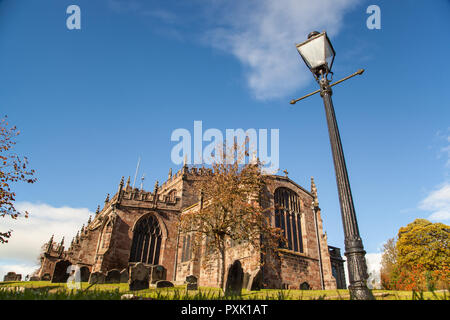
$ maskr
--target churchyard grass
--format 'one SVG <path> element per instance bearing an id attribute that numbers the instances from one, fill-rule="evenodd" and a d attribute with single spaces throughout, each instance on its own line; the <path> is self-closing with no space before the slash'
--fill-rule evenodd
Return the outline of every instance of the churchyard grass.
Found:
<path id="1" fill-rule="evenodd" d="M 200 287 L 199 290 L 191 291 L 186 291 L 185 286 L 176 286 L 172 288 L 153 288 L 137 291 L 129 291 L 128 284 L 124 283 L 118 284 L 104 284 L 90 285 L 87 283 L 81 283 L 81 290 L 70 290 L 65 283 L 53 283 L 46 281 L 38 281 L 34 282 L 26 281 L 24 282 L 0 282 L 0 300 L 110 300 L 120 300 L 122 295 L 131 293 L 136 296 L 160 300 L 274 300 L 349 300 L 348 290 L 288 290 L 266 289 L 258 291 L 248 291 L 244 289 L 240 296 L 224 296 L 221 290 L 217 288 Z M 449 291 L 427 292 L 372 290 L 377 300 L 449 300 Z"/>

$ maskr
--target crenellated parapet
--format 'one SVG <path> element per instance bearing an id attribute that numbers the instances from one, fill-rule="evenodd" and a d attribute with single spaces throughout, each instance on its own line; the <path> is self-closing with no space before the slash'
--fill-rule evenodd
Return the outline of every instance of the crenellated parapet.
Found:
<path id="1" fill-rule="evenodd" d="M 52 234 L 52 236 L 48 242 L 44 245 L 44 250 L 43 255 L 47 257 L 59 258 L 63 258 L 65 256 L 64 245 L 64 236 L 62 239 L 60 243 L 55 242 L 54 240 L 54 236 Z"/>

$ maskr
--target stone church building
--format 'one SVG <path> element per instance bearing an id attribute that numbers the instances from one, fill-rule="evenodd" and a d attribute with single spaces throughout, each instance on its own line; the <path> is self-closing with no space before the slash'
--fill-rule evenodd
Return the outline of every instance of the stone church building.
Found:
<path id="1" fill-rule="evenodd" d="M 38 276 L 45 281 L 56 277 L 56 273 L 61 272 L 65 273 L 66 266 L 75 265 L 80 267 L 83 275 L 98 272 L 106 273 L 111 270 L 127 270 L 140 261 L 147 266 L 160 266 L 164 268 L 165 279 L 177 283 L 183 283 L 187 276 L 194 275 L 198 280 L 200 286 L 218 286 L 220 277 L 220 265 L 219 260 L 203 259 L 207 253 L 203 249 L 195 251 L 191 249 L 191 235 L 181 234 L 177 227 L 177 221 L 179 216 L 199 209 L 199 198 L 193 186 L 196 180 L 204 178 L 211 172 L 185 166 L 174 175 L 169 171 L 168 179 L 161 185 L 156 184 L 153 192 L 130 187 L 130 178 L 125 184 L 123 177 L 120 183 L 116 194 L 110 198 L 108 194 L 102 209 L 98 208 L 94 219 L 90 218 L 73 239 L 68 249 L 64 249 L 64 239 L 57 244 L 52 237 L 44 247 Z M 272 208 L 270 218 L 272 225 L 283 229 L 288 244 L 279 248 L 278 258 L 270 262 L 261 260 L 266 256 L 244 244 L 229 243 L 226 252 L 226 279 L 232 265 L 239 263 L 244 273 L 243 286 L 250 289 L 267 288 L 300 289 L 325 289 L 346 288 L 343 264 L 340 249 L 328 245 L 317 197 L 317 190 L 312 178 L 309 192 L 286 176 L 270 175 L 265 176 L 265 191 L 268 201 L 263 206 Z"/>

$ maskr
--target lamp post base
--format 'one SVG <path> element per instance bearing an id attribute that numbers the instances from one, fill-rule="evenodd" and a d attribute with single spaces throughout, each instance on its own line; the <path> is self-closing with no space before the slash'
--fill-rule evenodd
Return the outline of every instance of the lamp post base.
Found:
<path id="1" fill-rule="evenodd" d="M 350 294 L 350 299 L 353 300 L 374 300 L 374 297 L 371 292 L 365 284 L 357 285 L 359 284 L 355 284 L 353 285 L 349 285 L 348 289 Z"/>

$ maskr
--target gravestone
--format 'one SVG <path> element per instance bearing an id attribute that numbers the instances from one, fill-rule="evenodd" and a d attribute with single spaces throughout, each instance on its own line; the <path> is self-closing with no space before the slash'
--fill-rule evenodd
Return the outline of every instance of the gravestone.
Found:
<path id="1" fill-rule="evenodd" d="M 70 274 L 66 271 L 68 271 L 68 267 L 72 265 L 71 264 L 70 262 L 66 260 L 61 260 L 56 263 L 54 269 L 53 275 L 51 281 L 53 283 L 62 283 L 67 282 L 67 280 Z"/>
<path id="2" fill-rule="evenodd" d="M 21 276 L 20 274 L 20 279 L 18 279 L 18 277 L 19 275 L 14 272 L 9 272 L 4 276 L 4 280 L 2 281 L 21 281 Z"/>
<path id="3" fill-rule="evenodd" d="M 99 272 L 94 272 L 90 274 L 89 280 L 89 284 L 101 284 L 105 283 L 105 275 L 103 273 Z"/>
<path id="4" fill-rule="evenodd" d="M 235 260 L 233 264 L 229 267 L 228 272 L 227 278 L 225 286 L 225 295 L 240 295 L 242 290 L 243 280 L 243 270 L 241 264 L 239 260 Z"/>
<path id="5" fill-rule="evenodd" d="M 161 265 L 150 266 L 150 283 L 154 284 L 155 283 L 160 280 L 166 280 L 166 276 L 167 270 Z"/>
<path id="6" fill-rule="evenodd" d="M 194 275 L 190 275 L 186 277 L 187 286 L 186 289 L 189 290 L 198 290 L 198 283 L 197 277 L 194 276 Z"/>
<path id="7" fill-rule="evenodd" d="M 251 291 L 260 290 L 261 290 L 263 285 L 262 282 L 262 273 L 260 269 L 259 269 L 252 273 L 252 274 L 249 279 L 247 286 L 247 290 Z"/>
<path id="8" fill-rule="evenodd" d="M 29 279 L 29 281 L 40 281 L 40 278 L 37 276 L 31 276 Z"/>
<path id="9" fill-rule="evenodd" d="M 88 282 L 90 277 L 90 272 L 88 267 L 84 266 L 80 268 L 80 281 L 83 282 Z"/>
<path id="10" fill-rule="evenodd" d="M 49 273 L 45 273 L 41 278 L 41 281 L 50 281 L 51 279 L 51 277 Z"/>
<path id="11" fill-rule="evenodd" d="M 150 272 L 150 270 L 140 262 L 131 267 L 130 266 L 129 282 L 128 280 L 129 286 L 129 290 L 132 291 L 147 289 L 149 288 Z"/>
<path id="12" fill-rule="evenodd" d="M 120 271 L 116 269 L 112 269 L 107 272 L 105 279 L 105 283 L 120 283 L 120 275 L 121 277 Z"/>
<path id="13" fill-rule="evenodd" d="M 120 272 L 120 283 L 128 283 L 129 276 L 128 271 L 126 268 L 124 269 Z"/>
<path id="14" fill-rule="evenodd" d="M 300 290 L 311 290 L 311 286 L 306 282 L 304 282 L 300 284 Z"/>
<path id="15" fill-rule="evenodd" d="M 160 280 L 156 282 L 156 288 L 165 288 L 174 287 L 173 283 L 167 280 Z"/>

